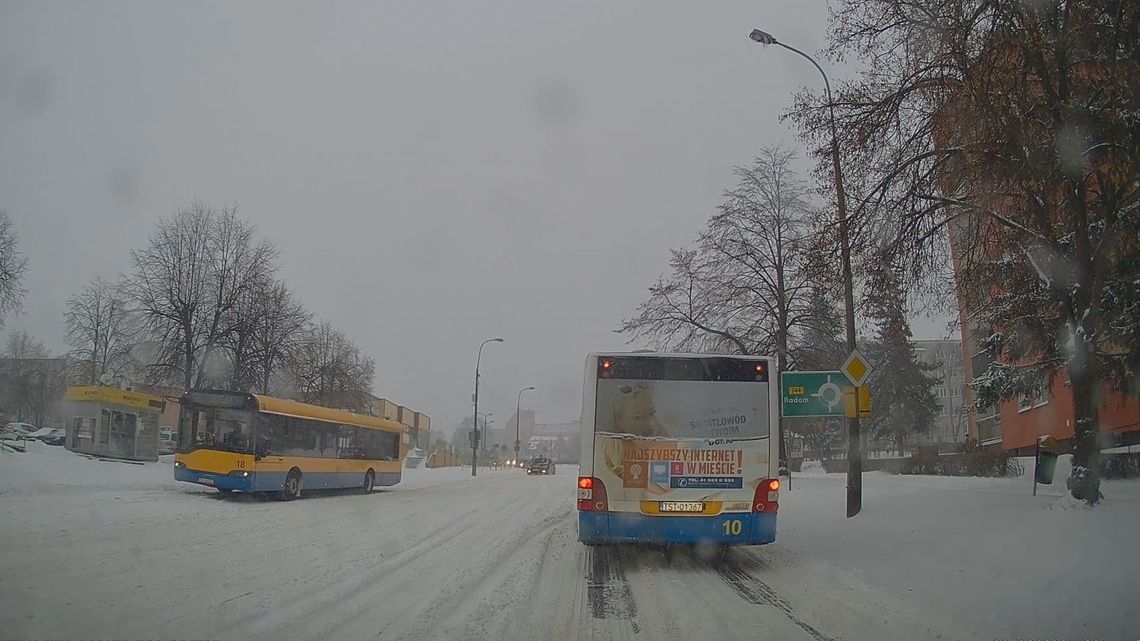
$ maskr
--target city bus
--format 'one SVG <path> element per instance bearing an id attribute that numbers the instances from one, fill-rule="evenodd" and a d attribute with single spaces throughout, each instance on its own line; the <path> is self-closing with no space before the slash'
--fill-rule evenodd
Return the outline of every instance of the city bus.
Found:
<path id="1" fill-rule="evenodd" d="M 768 357 L 636 352 L 632 353 L 592 353 L 587 358 L 583 397 L 581 466 L 577 485 L 578 537 L 586 545 L 625 542 L 668 544 L 756 545 L 774 542 L 779 501 L 778 456 L 778 396 L 770 377 L 777 377 L 776 359 Z"/>
<path id="2" fill-rule="evenodd" d="M 285 500 L 297 499 L 303 489 L 357 488 L 369 493 L 375 485 L 390 486 L 400 482 L 402 460 L 408 446 L 403 437 L 403 427 L 394 421 L 267 396 L 228 391 L 194 390 L 182 396 L 174 474 L 176 480 L 210 486 L 222 492 L 275 492 Z"/>

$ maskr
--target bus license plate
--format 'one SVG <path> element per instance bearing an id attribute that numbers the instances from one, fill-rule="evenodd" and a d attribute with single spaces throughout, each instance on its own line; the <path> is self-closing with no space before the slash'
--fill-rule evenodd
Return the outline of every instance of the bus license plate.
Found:
<path id="1" fill-rule="evenodd" d="M 701 502 L 667 502 L 659 502 L 659 510 L 662 512 L 704 512 L 704 504 Z"/>
<path id="2" fill-rule="evenodd" d="M 209 485 L 214 485 L 214 483 L 213 479 L 201 477 L 199 479 L 199 483 Z"/>

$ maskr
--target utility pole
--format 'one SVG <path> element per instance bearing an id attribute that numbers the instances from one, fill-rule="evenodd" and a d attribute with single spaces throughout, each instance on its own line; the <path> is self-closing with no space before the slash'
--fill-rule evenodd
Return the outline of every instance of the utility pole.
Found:
<path id="1" fill-rule="evenodd" d="M 472 442 L 471 473 L 473 477 L 477 475 L 477 455 L 480 438 L 480 433 L 478 423 L 478 397 L 481 356 L 482 349 L 487 343 L 494 342 L 503 343 L 504 339 L 500 337 L 485 340 L 481 343 L 478 352 L 475 373 L 475 379 L 473 399 L 474 406 L 473 423 L 474 428 Z"/>
<path id="2" fill-rule="evenodd" d="M 833 100 L 828 78 L 818 63 L 809 55 L 795 48 L 778 41 L 773 35 L 755 28 L 750 35 L 751 39 L 763 45 L 777 45 L 795 53 L 806 59 L 819 71 L 824 81 L 828 104 L 834 181 L 837 205 L 842 277 L 844 289 L 846 343 L 848 354 L 856 351 L 856 339 L 853 286 L 849 236 L 849 225 L 841 167 L 841 162 Z M 862 484 L 861 480 L 863 461 L 860 420 L 857 416 L 847 418 L 848 438 L 847 504 L 846 517 L 852 517 L 861 511 Z"/>
<path id="3" fill-rule="evenodd" d="M 536 390 L 534 386 L 530 386 L 520 389 L 518 395 L 516 410 L 516 438 L 514 444 L 514 459 L 517 465 L 519 460 L 520 448 L 520 434 L 521 412 L 521 398 L 523 393 L 526 391 Z"/>

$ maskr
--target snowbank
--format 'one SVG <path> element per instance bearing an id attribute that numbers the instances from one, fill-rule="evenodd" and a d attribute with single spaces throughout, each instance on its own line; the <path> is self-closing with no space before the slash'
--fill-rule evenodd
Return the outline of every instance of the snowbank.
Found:
<path id="1" fill-rule="evenodd" d="M 173 477 L 173 455 L 162 456 L 158 462 L 128 462 L 94 458 L 73 453 L 64 448 L 29 441 L 27 453 L 3 451 L 0 455 L 0 494 L 16 494 L 65 491 L 79 486 L 115 489 L 166 489 L 178 491 L 197 491 L 199 486 L 175 481 Z M 512 469 L 493 470 L 480 469 L 476 478 L 472 479 L 469 467 L 403 469 L 402 483 L 390 489 L 413 489 L 445 484 L 523 474 L 522 470 Z M 200 491 L 213 492 L 210 488 L 201 487 Z"/>
<path id="2" fill-rule="evenodd" d="M 1140 573 L 1131 558 L 1140 526 L 1140 480 L 1103 482 L 1104 503 L 1090 510 L 1068 497 L 1064 483 L 1069 471 L 1069 457 L 1062 457 L 1052 486 L 1038 486 L 1038 496 L 1032 496 L 1031 458 L 1023 477 L 1002 479 L 899 475 L 868 473 L 863 476 L 863 511 L 854 518 L 845 518 L 845 474 L 793 476 L 792 490 L 782 492 L 778 544 L 855 572 L 869 583 L 916 605 L 935 609 L 970 623 L 982 638 L 1126 638 L 1140 630 L 1140 611 L 1133 607 L 1134 596 L 1140 592 Z"/>
<path id="3" fill-rule="evenodd" d="M 177 485 L 173 478 L 173 456 L 163 456 L 158 463 L 131 463 L 91 458 L 71 452 L 62 447 L 29 441 L 27 453 L 0 451 L 0 492 L 6 493 L 33 488 L 49 491 L 53 488 L 77 486 L 104 487 L 113 488 L 120 487 L 151 488 L 163 486 L 172 487 Z"/>

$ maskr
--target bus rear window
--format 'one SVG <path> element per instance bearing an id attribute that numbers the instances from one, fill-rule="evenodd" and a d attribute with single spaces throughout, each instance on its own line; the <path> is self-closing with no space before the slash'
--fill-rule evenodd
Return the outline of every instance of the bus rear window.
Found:
<path id="1" fill-rule="evenodd" d="M 770 431 L 767 361 L 717 358 L 693 359 L 668 358 L 602 357 L 599 362 L 596 396 L 595 431 L 661 438 L 737 439 L 766 437 Z"/>

